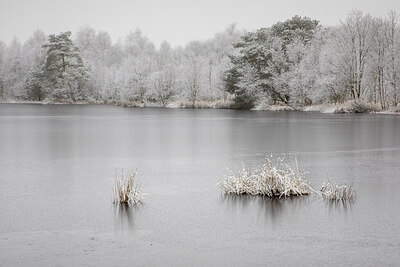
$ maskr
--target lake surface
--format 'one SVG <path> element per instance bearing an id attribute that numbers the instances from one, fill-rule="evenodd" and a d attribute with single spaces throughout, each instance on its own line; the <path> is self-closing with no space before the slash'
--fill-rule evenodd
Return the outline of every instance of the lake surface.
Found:
<path id="1" fill-rule="evenodd" d="M 0 104 L 0 265 L 168 265 L 289 265 L 397 265 L 400 261 L 400 117 L 385 115 L 322 114 L 318 113 L 215 110 L 141 109 L 99 105 L 46 105 Z M 272 154 L 276 156 L 297 157 L 299 167 L 308 172 L 307 178 L 316 189 L 329 179 L 335 182 L 345 181 L 356 184 L 359 196 L 356 202 L 332 204 L 315 195 L 286 199 L 270 199 L 259 197 L 225 197 L 216 185 L 227 172 L 226 167 L 235 170 L 241 169 L 241 164 L 252 166 L 263 163 L 263 159 Z M 136 169 L 145 194 L 145 204 L 135 208 L 117 207 L 112 205 L 114 171 L 122 168 L 126 171 Z"/>

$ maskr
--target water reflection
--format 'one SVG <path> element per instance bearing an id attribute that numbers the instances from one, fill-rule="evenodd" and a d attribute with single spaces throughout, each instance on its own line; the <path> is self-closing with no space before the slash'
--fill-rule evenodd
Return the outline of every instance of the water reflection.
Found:
<path id="1" fill-rule="evenodd" d="M 352 207 L 356 202 L 356 200 L 342 200 L 334 201 L 326 200 L 325 198 L 324 202 L 326 207 L 328 207 L 329 213 L 330 214 L 342 214 L 345 216 L 347 216 L 348 212 L 350 212 L 352 211 Z"/>
<path id="2" fill-rule="evenodd" d="M 262 216 L 269 219 L 273 222 L 275 222 L 280 219 L 284 216 L 288 214 L 292 215 L 308 205 L 313 198 L 309 196 L 296 197 L 280 198 L 272 198 L 260 196 L 244 195 L 229 195 L 221 194 L 221 202 L 226 204 L 229 209 L 236 212 L 243 213 L 249 210 L 256 212 L 258 216 Z"/>
<path id="3" fill-rule="evenodd" d="M 399 231 L 400 206 L 399 181 L 400 163 L 400 116 L 353 115 L 215 110 L 128 109 L 113 106 L 53 105 L 44 106 L 20 105 L 0 105 L 0 233 L 15 233 L 64 230 L 70 232 L 84 230 L 128 233 L 157 238 L 164 245 L 159 247 L 158 259 L 167 258 L 166 244 L 191 245 L 185 252 L 201 252 L 204 258 L 229 257 L 228 250 L 238 256 L 248 244 L 255 244 L 251 263 L 262 262 L 266 248 L 274 248 L 278 259 L 282 251 L 300 252 L 292 262 L 308 255 L 305 247 L 315 241 L 319 250 L 312 253 L 326 252 L 321 255 L 322 261 L 334 258 L 328 251 L 340 240 L 349 247 L 342 247 L 337 255 L 341 258 L 354 243 L 354 237 L 371 246 L 360 248 L 356 252 L 375 252 L 359 264 L 366 263 L 386 250 L 393 251 L 394 237 Z M 361 196 L 356 204 L 327 202 L 317 195 L 283 199 L 272 199 L 254 196 L 220 196 L 215 186 L 217 176 L 223 175 L 222 166 L 239 166 L 243 162 L 247 165 L 253 161 L 259 162 L 271 153 L 298 154 L 300 168 L 311 173 L 306 177 L 315 185 L 321 185 L 331 174 L 334 178 L 357 184 Z M 155 205 L 149 203 L 141 207 L 113 206 L 108 198 L 113 170 L 122 167 L 132 168 L 139 167 Z M 185 254 L 185 260 L 194 256 L 194 262 L 200 264 L 198 255 Z M 240 264 L 235 256 L 224 265 Z M 62 202 L 66 206 L 54 217 L 54 211 L 59 209 Z M 23 197 L 16 197 L 23 189 Z"/>
<path id="4" fill-rule="evenodd" d="M 138 213 L 139 213 L 140 206 L 136 205 L 130 205 L 126 203 L 122 203 L 118 205 L 113 205 L 114 217 L 115 230 L 134 230 L 135 222 L 137 218 Z"/>

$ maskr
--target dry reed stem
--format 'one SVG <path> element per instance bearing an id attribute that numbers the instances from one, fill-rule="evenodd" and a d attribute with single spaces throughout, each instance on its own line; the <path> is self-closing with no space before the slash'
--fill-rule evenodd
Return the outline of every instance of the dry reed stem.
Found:
<path id="1" fill-rule="evenodd" d="M 121 204 L 125 203 L 130 204 L 138 204 L 143 202 L 143 195 L 140 190 L 140 186 L 135 180 L 137 173 L 136 169 L 133 173 L 128 173 L 125 175 L 123 169 L 119 175 L 116 170 L 114 180 L 114 198 L 113 200 L 114 204 Z"/>
<path id="2" fill-rule="evenodd" d="M 336 185 L 329 181 L 329 182 L 323 184 L 321 190 L 320 190 L 322 197 L 328 200 L 333 201 L 340 201 L 338 200 L 346 201 L 350 201 L 356 198 L 357 196 L 356 190 L 353 184 L 347 185 L 346 183 L 342 183 L 338 185 Z"/>

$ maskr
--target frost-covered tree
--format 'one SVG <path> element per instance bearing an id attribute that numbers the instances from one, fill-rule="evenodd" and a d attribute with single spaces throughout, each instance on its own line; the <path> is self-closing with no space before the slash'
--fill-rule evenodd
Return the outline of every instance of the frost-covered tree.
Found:
<path id="1" fill-rule="evenodd" d="M 149 83 L 149 78 L 151 74 L 152 70 L 152 59 L 147 55 L 141 54 L 136 57 L 130 57 L 126 60 L 124 68 L 127 73 L 124 79 L 124 85 L 125 83 L 124 92 L 124 99 L 131 101 L 137 101 L 144 102 L 148 92 L 150 86 Z"/>
<path id="2" fill-rule="evenodd" d="M 270 29 L 263 28 L 254 33 L 250 32 L 242 36 L 242 40 L 235 45 L 236 51 L 230 55 L 231 62 L 233 66 L 227 71 L 226 80 L 227 90 L 235 95 L 237 101 L 249 107 L 253 106 L 257 99 L 253 97 L 262 94 L 269 95 L 272 99 L 287 102 L 284 95 L 277 91 L 274 85 L 274 80 L 282 69 L 281 60 L 282 56 L 281 44 L 281 40 L 273 36 Z M 252 84 L 252 81 L 256 81 L 256 84 Z M 250 92 L 246 91 L 250 88 L 252 88 Z"/>
<path id="3" fill-rule="evenodd" d="M 85 86 L 89 78 L 89 71 L 82 60 L 79 49 L 71 40 L 71 32 L 64 32 L 57 35 L 50 35 L 48 41 L 44 46 L 46 50 L 45 75 L 49 88 L 52 89 L 51 94 L 55 99 L 76 101 L 88 99 L 90 97 L 90 93 Z"/>
<path id="4" fill-rule="evenodd" d="M 299 66 L 308 68 L 297 69 L 297 78 L 310 76 L 306 71 L 318 72 L 313 81 L 308 82 L 304 79 L 293 80 L 297 87 L 306 88 L 314 83 L 311 96 L 312 102 L 342 102 L 346 100 L 360 100 L 372 102 L 378 104 L 384 109 L 391 105 L 396 105 L 398 83 L 399 59 L 399 30 L 395 13 L 390 13 L 386 19 L 374 18 L 356 10 L 351 12 L 345 22 L 339 26 L 330 28 L 324 35 L 322 39 L 314 38 L 312 46 L 318 45 L 319 49 L 312 49 L 307 51 Z M 310 58 L 314 54 L 318 57 L 312 67 L 307 67 Z"/>
<path id="5" fill-rule="evenodd" d="M 37 31 L 22 45 L 15 37 L 8 47 L 4 46 L 1 47 L 0 78 L 1 82 L 0 94 L 0 98 L 16 98 L 23 99 L 27 97 L 26 85 L 25 84 L 27 74 L 30 68 L 34 65 L 36 58 L 40 52 L 45 41 L 45 37 L 44 33 L 40 31 Z"/>
<path id="6" fill-rule="evenodd" d="M 292 102 L 301 105 L 315 104 L 325 102 L 343 102 L 348 92 L 346 90 L 347 84 L 350 84 L 348 71 L 346 64 L 348 56 L 343 53 L 339 53 L 339 48 L 337 40 L 338 31 L 334 28 L 321 28 L 315 33 L 314 37 L 309 44 L 304 46 L 294 47 L 293 56 L 298 63 L 293 64 L 291 70 L 285 74 L 291 92 Z"/>
<path id="7" fill-rule="evenodd" d="M 46 55 L 44 50 L 40 55 L 37 56 L 34 64 L 28 73 L 26 81 L 27 97 L 30 99 L 40 101 L 44 99 L 47 95 L 49 89 L 49 85 L 47 84 L 46 73 L 45 71 L 46 67 Z"/>
<path id="8" fill-rule="evenodd" d="M 137 56 L 140 54 L 150 54 L 154 53 L 155 49 L 154 44 L 144 35 L 143 34 L 140 29 L 136 29 L 134 32 L 130 32 L 125 39 L 125 52 L 129 55 L 133 56 Z"/>
<path id="9" fill-rule="evenodd" d="M 45 34 L 41 31 L 37 30 L 33 34 L 24 44 L 22 47 L 22 52 L 25 67 L 28 70 L 33 66 L 36 61 L 36 58 L 40 55 L 42 51 L 42 47 L 46 42 L 47 39 Z"/>
<path id="10" fill-rule="evenodd" d="M 183 82 L 184 90 L 184 95 L 194 106 L 197 100 L 204 97 L 207 91 L 208 86 L 207 77 L 207 52 L 207 47 L 204 43 L 197 41 L 191 41 L 185 48 L 184 55 L 182 59 L 182 66 L 184 66 L 184 71 L 182 74 L 181 78 Z"/>
<path id="11" fill-rule="evenodd" d="M 317 20 L 313 20 L 307 17 L 301 17 L 297 15 L 289 19 L 284 22 L 279 22 L 271 26 L 271 30 L 273 35 L 281 38 L 284 46 L 292 44 L 296 39 L 304 44 L 309 43 L 313 39 L 318 27 L 319 22 Z"/>
<path id="12" fill-rule="evenodd" d="M 218 99 L 222 98 L 226 99 L 227 95 L 224 84 L 225 71 L 230 67 L 230 61 L 228 55 L 233 52 L 234 48 L 233 44 L 239 41 L 240 37 L 244 32 L 238 30 L 235 24 L 231 24 L 222 32 L 218 33 L 210 40 L 206 44 L 207 48 L 206 61 L 207 92 L 206 94 L 211 100 L 215 98 Z"/>
<path id="13" fill-rule="evenodd" d="M 149 99 L 156 101 L 160 101 L 163 106 L 166 106 L 168 101 L 172 98 L 179 93 L 180 88 L 178 83 L 177 64 L 177 58 L 171 46 L 165 41 L 161 43 L 161 44 L 154 58 L 155 62 L 154 66 L 153 71 L 150 78 L 151 82 L 151 89 L 149 93 Z"/>
<path id="14" fill-rule="evenodd" d="M 290 71 L 283 74 L 281 78 L 286 79 L 288 88 L 291 94 L 292 102 L 302 105 L 312 104 L 313 100 L 313 91 L 314 91 L 316 82 L 320 74 L 319 65 L 319 58 L 321 47 L 323 41 L 320 37 L 322 32 L 318 32 L 309 46 L 305 46 L 302 42 L 295 42 L 289 45 L 287 54 L 290 62 L 292 62 L 293 66 Z"/>
<path id="15" fill-rule="evenodd" d="M 95 47 L 96 31 L 92 28 L 88 26 L 86 26 L 82 28 L 77 32 L 75 42 L 81 52 L 83 57 L 87 58 L 92 57 L 91 53 L 93 52 L 93 48 Z"/>
<path id="16" fill-rule="evenodd" d="M 386 107 L 386 98 L 387 94 L 386 89 L 386 83 L 385 76 L 386 72 L 385 63 L 387 57 L 386 53 L 387 49 L 387 41 L 385 37 L 387 25 L 382 18 L 377 18 L 373 20 L 373 24 L 371 27 L 371 37 L 370 35 L 371 43 L 371 53 L 369 56 L 368 60 L 370 64 L 366 64 L 365 71 L 365 79 L 364 79 L 366 86 L 369 90 L 368 94 L 366 97 L 369 101 L 373 101 L 375 103 L 379 102 L 379 103 L 383 109 Z"/>
<path id="17" fill-rule="evenodd" d="M 5 98 L 4 89 L 4 80 L 5 76 L 3 63 L 4 61 L 6 46 L 1 40 L 0 43 L 0 99 L 4 99 Z"/>
<path id="18" fill-rule="evenodd" d="M 4 98 L 20 98 L 24 96 L 24 81 L 26 70 L 24 63 L 22 52 L 22 46 L 20 42 L 15 38 L 14 38 L 10 44 L 6 49 L 3 61 L 4 79 L 3 88 L 3 92 Z"/>
<path id="19" fill-rule="evenodd" d="M 372 18 L 368 15 L 364 15 L 360 10 L 355 10 L 349 14 L 346 20 L 342 25 L 339 32 L 339 38 L 338 42 L 341 53 L 346 53 L 350 56 L 348 61 L 350 74 L 352 80 L 349 88 L 353 99 L 357 100 L 366 94 L 366 87 L 363 81 L 365 69 L 371 50 L 372 43 L 370 39 L 372 24 Z"/>
<path id="20" fill-rule="evenodd" d="M 236 51 L 230 57 L 233 66 L 226 72 L 226 89 L 230 92 L 235 94 L 237 102 L 241 102 L 246 107 L 252 107 L 260 97 L 266 97 L 274 102 L 279 101 L 286 103 L 290 101 L 291 94 L 288 82 L 289 72 L 293 67 L 299 63 L 304 55 L 304 46 L 309 44 L 317 30 L 318 22 L 305 17 L 305 18 L 296 16 L 282 23 L 278 23 L 269 28 L 264 28 L 260 29 L 255 32 L 250 32 L 242 36 L 242 40 L 235 44 Z"/>
<path id="21" fill-rule="evenodd" d="M 386 58 L 385 63 L 386 71 L 386 75 L 388 82 L 388 87 L 391 101 L 393 106 L 397 106 L 400 101 L 400 87 L 399 83 L 400 75 L 400 28 L 399 24 L 400 22 L 400 18 L 398 14 L 394 11 L 390 11 L 385 21 L 386 21 L 385 39 L 387 44 Z"/>
<path id="22" fill-rule="evenodd" d="M 153 70 L 155 51 L 154 44 L 138 29 L 134 32 L 130 32 L 126 38 L 123 47 L 123 52 L 125 57 L 123 60 L 122 67 L 118 70 L 120 77 L 122 80 L 122 98 L 126 101 L 135 101 L 144 102 L 148 96 L 151 85 L 150 77 Z"/>
<path id="23" fill-rule="evenodd" d="M 43 32 L 39 31 L 35 31 L 33 35 L 27 40 L 23 46 L 23 50 L 24 64 L 27 70 L 26 79 L 26 83 L 25 87 L 26 91 L 26 97 L 29 99 L 34 99 L 39 101 L 43 100 L 46 95 L 46 81 L 44 73 L 45 56 L 45 52 L 42 47 L 46 41 L 46 36 Z"/>
<path id="24" fill-rule="evenodd" d="M 307 55 L 299 65 L 306 67 L 303 70 L 302 75 L 306 76 L 308 72 L 316 72 L 316 76 L 314 78 L 315 83 L 311 90 L 310 97 L 313 103 L 335 103 L 345 101 L 350 95 L 349 89 L 352 82 L 351 67 L 351 56 L 345 51 L 341 51 L 341 45 L 337 42 L 340 29 L 335 28 L 331 28 L 322 32 L 317 39 L 314 39 Z M 307 63 L 311 56 L 312 64 Z M 306 82 L 305 81 L 305 85 L 311 85 Z"/>

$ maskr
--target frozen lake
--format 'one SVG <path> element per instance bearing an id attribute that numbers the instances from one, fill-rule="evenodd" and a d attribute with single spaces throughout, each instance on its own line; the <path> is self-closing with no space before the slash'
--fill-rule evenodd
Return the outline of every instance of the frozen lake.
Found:
<path id="1" fill-rule="evenodd" d="M 298 112 L 270 112 L 213 110 L 138 109 L 99 105 L 42 105 L 0 104 L 0 265 L 182 265 L 263 265 L 267 264 L 326 265 L 397 265 L 400 260 L 400 117 L 380 115 L 340 115 Z M 273 200 L 260 197 L 224 197 L 216 185 L 226 174 L 226 167 L 239 170 L 242 162 L 247 165 L 259 164 L 271 153 L 275 155 L 296 155 L 300 168 L 308 172 L 307 178 L 316 189 L 326 180 L 352 182 L 357 186 L 359 198 L 352 204 L 330 204 L 315 195 L 300 198 Z M 145 198 L 145 204 L 137 208 L 121 208 L 112 206 L 112 193 L 114 170 L 132 170 L 137 168 Z"/>

